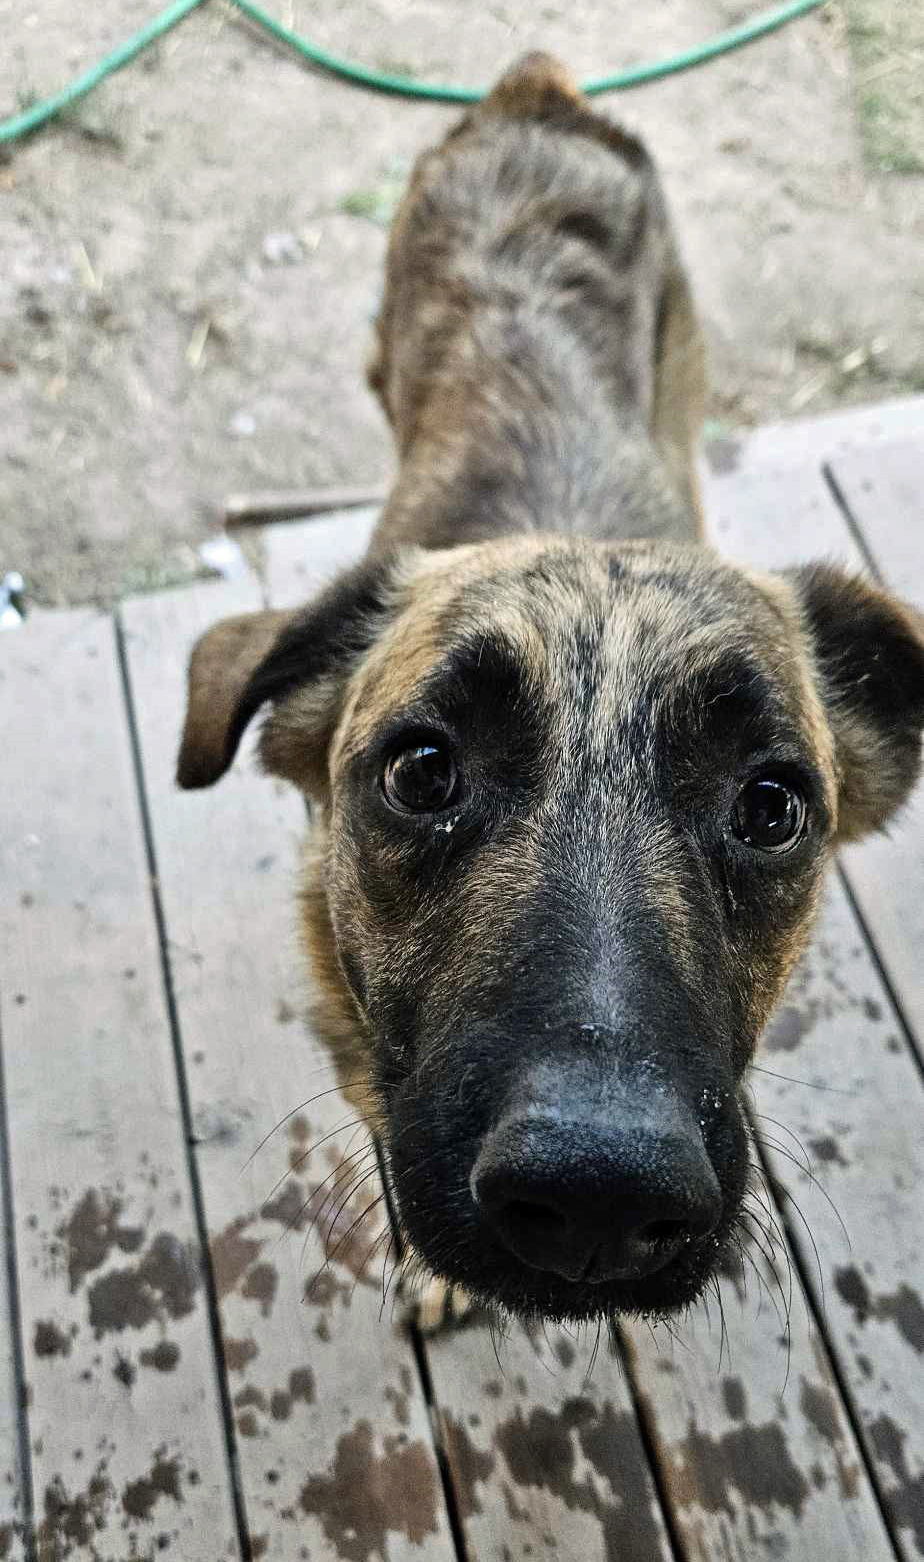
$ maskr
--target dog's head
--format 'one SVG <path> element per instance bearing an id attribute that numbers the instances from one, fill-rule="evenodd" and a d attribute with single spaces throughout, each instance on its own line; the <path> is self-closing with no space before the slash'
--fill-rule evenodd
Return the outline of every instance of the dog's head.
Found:
<path id="1" fill-rule="evenodd" d="M 579 1319 L 626 1310 L 665 1312 L 692 1301 L 712 1273 L 740 1212 L 747 1152 L 738 1088 L 757 1039 L 805 942 L 831 846 L 884 826 L 917 777 L 924 710 L 924 633 L 913 613 L 866 583 L 822 566 L 771 577 L 734 569 L 701 548 L 661 544 L 606 544 L 534 537 L 364 562 L 301 612 L 234 619 L 209 630 L 193 654 L 180 784 L 208 786 L 227 769 L 246 723 L 266 703 L 262 760 L 312 798 L 323 839 L 322 918 L 367 1060 L 401 1218 L 412 1244 L 436 1273 L 520 1314 Z"/>

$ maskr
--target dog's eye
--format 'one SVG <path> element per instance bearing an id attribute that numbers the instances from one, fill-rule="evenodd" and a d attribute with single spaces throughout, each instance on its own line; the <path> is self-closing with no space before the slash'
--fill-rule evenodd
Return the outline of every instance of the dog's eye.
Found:
<path id="1" fill-rule="evenodd" d="M 735 806 L 733 820 L 735 832 L 745 844 L 765 852 L 779 853 L 793 846 L 802 834 L 806 816 L 806 806 L 803 796 L 790 785 L 776 777 L 762 776 L 753 779 L 739 792 Z"/>
<path id="2" fill-rule="evenodd" d="M 458 773 L 451 755 L 444 747 L 433 744 L 421 744 L 400 751 L 389 760 L 384 772 L 382 784 L 387 801 L 394 807 L 402 811 L 421 812 L 434 812 L 448 806 L 456 792 Z"/>

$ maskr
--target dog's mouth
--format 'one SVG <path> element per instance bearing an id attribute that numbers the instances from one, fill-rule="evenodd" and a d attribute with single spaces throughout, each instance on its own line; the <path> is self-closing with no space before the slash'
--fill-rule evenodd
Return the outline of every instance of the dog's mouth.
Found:
<path id="1" fill-rule="evenodd" d="M 615 1274 L 594 1256 L 584 1273 L 572 1279 L 548 1270 L 534 1270 L 518 1262 L 487 1235 L 466 1251 L 457 1240 L 453 1259 L 448 1256 L 449 1243 L 432 1248 L 411 1236 L 416 1250 L 438 1277 L 463 1288 L 480 1307 L 503 1312 L 529 1322 L 539 1319 L 557 1323 L 593 1322 L 618 1316 L 666 1317 L 687 1311 L 702 1296 L 731 1251 L 735 1219 L 733 1214 L 708 1236 L 683 1242 L 665 1241 L 658 1262 L 645 1273 Z"/>

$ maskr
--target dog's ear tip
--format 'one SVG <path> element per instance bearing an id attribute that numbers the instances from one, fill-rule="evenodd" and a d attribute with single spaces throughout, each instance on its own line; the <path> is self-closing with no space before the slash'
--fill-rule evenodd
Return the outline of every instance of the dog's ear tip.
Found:
<path id="1" fill-rule="evenodd" d="M 186 732 L 182 740 L 176 766 L 175 779 L 177 787 L 184 791 L 202 790 L 215 784 L 227 772 L 230 762 L 224 754 L 216 753 L 213 749 L 194 740 Z"/>
<path id="2" fill-rule="evenodd" d="M 236 615 L 216 621 L 197 638 L 189 659 L 187 702 L 175 773 L 176 785 L 183 791 L 200 790 L 214 785 L 230 767 L 246 724 L 256 712 L 259 702 L 248 696 L 256 672 L 265 661 L 292 614 L 287 612 L 267 610 Z"/>
<path id="3" fill-rule="evenodd" d="M 579 105 L 582 100 L 581 89 L 569 70 L 557 57 L 543 50 L 532 50 L 522 56 L 503 73 L 484 100 L 482 106 L 485 112 L 519 115 L 546 112 L 557 105 Z"/>
<path id="4" fill-rule="evenodd" d="M 177 764 L 175 776 L 175 783 L 178 789 L 184 791 L 200 790 L 212 785 L 218 776 L 186 760 L 181 756 Z"/>
<path id="5" fill-rule="evenodd" d="M 175 781 L 178 788 L 184 791 L 190 791 L 203 789 L 213 784 L 219 778 L 219 774 L 183 759 L 182 755 L 176 767 Z"/>

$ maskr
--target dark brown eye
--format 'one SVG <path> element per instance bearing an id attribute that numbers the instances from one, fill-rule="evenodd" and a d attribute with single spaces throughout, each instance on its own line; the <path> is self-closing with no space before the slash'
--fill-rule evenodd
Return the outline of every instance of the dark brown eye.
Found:
<path id="1" fill-rule="evenodd" d="M 420 812 L 434 812 L 446 807 L 453 800 L 457 787 L 457 771 L 454 761 L 446 748 L 432 744 L 421 744 L 400 751 L 386 764 L 382 785 L 386 798 L 392 806 L 403 811 Z"/>
<path id="2" fill-rule="evenodd" d="M 757 777 L 748 783 L 737 796 L 733 819 L 735 834 L 747 845 L 767 853 L 780 853 L 793 846 L 801 835 L 805 823 L 806 811 L 805 801 L 798 791 L 780 779 L 769 777 Z"/>

